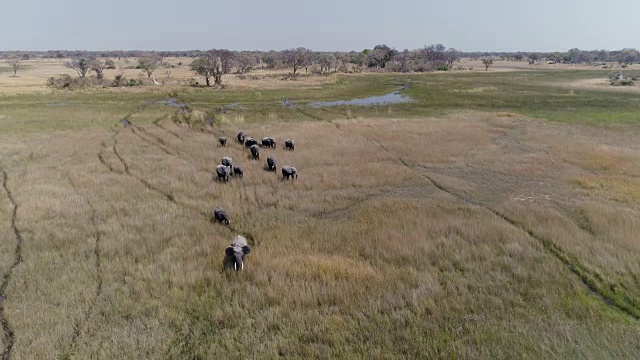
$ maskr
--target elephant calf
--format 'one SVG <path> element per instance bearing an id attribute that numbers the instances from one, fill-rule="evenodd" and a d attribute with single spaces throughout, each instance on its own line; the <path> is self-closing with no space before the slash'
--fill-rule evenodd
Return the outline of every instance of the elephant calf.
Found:
<path id="1" fill-rule="evenodd" d="M 250 151 L 252 155 L 254 160 L 259 160 L 260 156 L 260 150 L 258 145 L 256 144 L 255 144 L 250 147 Z"/>
<path id="2" fill-rule="evenodd" d="M 237 138 L 239 142 L 239 143 L 244 144 L 245 138 L 246 136 L 244 132 L 240 132 L 237 134 Z"/>
<path id="3" fill-rule="evenodd" d="M 220 137 L 218 140 L 221 146 L 221 147 L 225 147 L 227 142 L 227 138 L 225 137 Z"/>
<path id="4" fill-rule="evenodd" d="M 238 166 L 234 166 L 233 169 L 233 173 L 234 177 L 244 178 L 243 177 L 243 172 L 244 174 L 242 167 Z"/>
<path id="5" fill-rule="evenodd" d="M 216 173 L 218 177 L 219 180 L 225 182 L 229 180 L 230 173 L 230 169 L 228 166 L 222 165 L 218 165 L 216 168 Z"/>
<path id="6" fill-rule="evenodd" d="M 221 164 L 225 166 L 230 167 L 232 166 L 232 158 L 228 157 L 223 157 L 221 161 Z"/>
<path id="7" fill-rule="evenodd" d="M 263 147 L 276 148 L 276 142 L 274 138 L 270 137 L 264 137 L 261 142 Z"/>
<path id="8" fill-rule="evenodd" d="M 231 245 L 225 249 L 225 257 L 223 263 L 223 268 L 226 270 L 231 270 L 240 271 L 244 269 L 244 262 L 245 258 L 251 251 L 246 239 L 242 236 L 238 235 L 233 241 Z"/>
<path id="9" fill-rule="evenodd" d="M 276 165 L 276 159 L 272 156 L 268 156 L 266 162 L 267 160 L 267 170 L 275 172 L 277 170 Z"/>
<path id="10" fill-rule="evenodd" d="M 297 170 L 295 167 L 291 166 L 283 166 L 281 172 L 282 170 L 283 179 L 289 180 L 290 178 L 293 179 L 297 179 Z"/>
<path id="11" fill-rule="evenodd" d="M 222 208 L 218 207 L 218 208 L 214 209 L 212 221 L 215 222 L 223 223 L 228 226 L 230 224 L 228 212 Z"/>
<path id="12" fill-rule="evenodd" d="M 293 151 L 295 150 L 295 144 L 294 140 L 290 139 L 287 139 L 285 142 L 285 149 Z"/>

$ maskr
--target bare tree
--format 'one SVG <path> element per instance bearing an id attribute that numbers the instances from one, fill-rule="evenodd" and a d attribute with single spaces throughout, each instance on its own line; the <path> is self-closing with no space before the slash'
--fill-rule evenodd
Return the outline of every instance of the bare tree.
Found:
<path id="1" fill-rule="evenodd" d="M 104 75 L 103 73 L 106 68 L 106 62 L 100 59 L 94 57 L 88 60 L 89 64 L 89 68 L 96 73 L 96 79 L 98 80 L 102 80 L 104 79 Z"/>
<path id="2" fill-rule="evenodd" d="M 138 67 L 145 72 L 148 76 L 148 78 L 151 78 L 151 76 L 156 69 L 157 69 L 159 64 L 156 58 L 150 57 L 143 57 L 138 59 Z"/>
<path id="3" fill-rule="evenodd" d="M 493 59 L 488 58 L 484 58 L 483 57 L 482 62 L 485 66 L 485 71 L 487 71 L 489 67 L 493 65 Z"/>
<path id="4" fill-rule="evenodd" d="M 16 77 L 17 75 L 17 71 L 20 69 L 21 65 L 21 58 L 17 56 L 13 56 L 15 57 L 10 57 L 5 60 L 5 62 L 11 66 L 14 73 L 13 77 Z"/>
<path id="5" fill-rule="evenodd" d="M 222 49 L 223 50 L 218 50 L 214 49 L 207 52 L 205 56 L 195 59 L 190 65 L 191 70 L 197 74 L 205 77 L 206 84 L 210 87 L 210 79 L 213 77 L 215 83 L 218 87 L 222 85 L 222 76 L 229 73 L 233 65 L 234 55 L 231 51 Z"/>
<path id="6" fill-rule="evenodd" d="M 85 77 L 86 73 L 91 70 L 90 64 L 90 60 L 86 58 L 76 58 L 71 61 L 72 62 L 68 62 L 64 63 L 65 67 L 70 68 L 74 70 L 78 73 L 79 77 Z"/>
<path id="7" fill-rule="evenodd" d="M 285 60 L 293 69 L 294 76 L 301 67 L 308 67 L 310 62 L 310 50 L 303 47 L 298 47 L 300 48 L 294 49 L 286 50 L 282 53 Z"/>
<path id="8" fill-rule="evenodd" d="M 447 68 L 451 69 L 454 62 L 460 59 L 460 54 L 456 49 L 452 48 L 449 48 L 445 53 L 445 57 L 447 64 Z"/>

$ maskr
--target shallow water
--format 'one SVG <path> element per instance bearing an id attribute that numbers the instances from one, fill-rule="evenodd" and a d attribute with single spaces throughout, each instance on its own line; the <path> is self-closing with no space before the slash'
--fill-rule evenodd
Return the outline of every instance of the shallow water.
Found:
<path id="1" fill-rule="evenodd" d="M 290 108 L 295 108 L 296 106 L 295 104 L 288 99 L 287 100 L 286 98 L 282 100 L 282 103 L 285 107 Z"/>
<path id="2" fill-rule="evenodd" d="M 411 102 L 412 99 L 404 95 L 399 91 L 394 92 L 379 96 L 373 96 L 365 98 L 359 98 L 348 100 L 343 100 L 324 102 L 314 102 L 309 105 L 314 108 L 327 107 L 349 105 L 362 106 L 379 105 L 394 104 Z"/>

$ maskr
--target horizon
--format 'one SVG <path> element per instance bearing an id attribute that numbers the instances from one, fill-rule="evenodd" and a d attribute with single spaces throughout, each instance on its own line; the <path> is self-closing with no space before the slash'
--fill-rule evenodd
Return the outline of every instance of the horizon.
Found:
<path id="1" fill-rule="evenodd" d="M 52 49 L 82 49 L 86 51 L 134 50 L 145 51 L 183 51 L 197 49 L 223 48 L 236 51 L 264 51 L 294 48 L 300 46 L 316 51 L 359 51 L 383 43 L 398 50 L 411 50 L 438 43 L 466 52 L 562 52 L 574 48 L 586 50 L 640 48 L 640 28 L 629 24 L 620 17 L 620 13 L 640 13 L 640 4 L 631 0 L 611 0 L 603 10 L 601 3 L 592 0 L 580 2 L 575 0 L 559 3 L 549 0 L 541 0 L 535 3 L 514 4 L 504 0 L 488 0 L 482 3 L 466 0 L 451 4 L 432 1 L 418 2 L 403 0 L 390 5 L 382 1 L 347 3 L 331 0 L 319 6 L 310 6 L 289 0 L 285 0 L 276 5 L 253 1 L 243 4 L 243 11 L 238 11 L 233 4 L 214 4 L 199 0 L 186 0 L 179 4 L 166 0 L 159 0 L 151 6 L 141 1 L 114 0 L 96 12 L 88 13 L 80 0 L 64 0 L 55 4 L 38 0 L 26 0 L 16 4 L 11 16 L 0 23 L 0 31 L 8 35 L 2 45 L 2 51 L 48 51 Z"/>

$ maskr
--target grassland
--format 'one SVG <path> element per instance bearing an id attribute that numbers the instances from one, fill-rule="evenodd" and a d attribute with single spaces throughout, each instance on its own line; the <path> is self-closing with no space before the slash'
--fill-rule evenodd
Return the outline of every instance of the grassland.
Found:
<path id="1" fill-rule="evenodd" d="M 0 166 L 7 177 L 0 195 L 0 271 L 7 284 L 0 305 L 8 330 L 0 342 L 4 350 L 12 340 L 11 358 L 469 358 L 635 358 L 640 351 L 640 205 L 640 92 L 582 85 L 607 76 L 602 70 L 542 68 L 524 70 L 498 66 L 495 71 L 405 75 L 391 74 L 335 75 L 282 82 L 276 76 L 248 81 L 230 77 L 227 90 L 173 86 L 64 92 L 45 90 L 34 79 L 47 78 L 47 64 L 35 64 L 17 78 L 0 79 Z M 274 154 L 279 165 L 294 164 L 301 174 L 297 182 L 286 182 L 263 170 L 264 163 L 251 161 L 233 137 L 240 129 L 252 135 L 296 139 L 296 152 L 263 149 L 263 155 Z M 404 87 L 413 103 L 367 107 L 311 108 L 309 102 L 380 95 Z M 238 232 L 249 237 L 253 248 L 244 273 L 231 275 L 221 272 L 223 250 Z M 223 155 L 245 166 L 245 179 L 223 184 L 214 180 L 213 169 Z M 222 205 L 233 215 L 230 229 L 208 222 L 209 211 Z M 161 103 L 170 98 L 180 99 L 185 109 Z M 226 149 L 216 145 L 221 134 L 231 138 Z M 20 92 L 3 84 L 20 80 Z M 126 116 L 134 125 L 126 128 L 118 122 Z M 291 109 L 281 104 L 285 97 L 297 105 Z"/>

